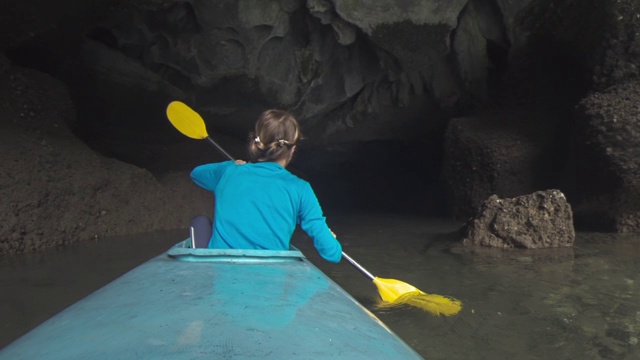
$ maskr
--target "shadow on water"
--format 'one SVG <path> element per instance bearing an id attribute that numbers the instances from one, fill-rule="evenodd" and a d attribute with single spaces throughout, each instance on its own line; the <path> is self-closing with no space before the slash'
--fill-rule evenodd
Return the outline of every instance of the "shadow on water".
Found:
<path id="1" fill-rule="evenodd" d="M 165 251 L 179 239 L 184 237 L 185 231 L 170 231 L 166 232 L 118 237 L 96 241 L 91 241 L 45 252 L 24 254 L 13 256 L 0 256 L 0 327 L 0 349 L 4 346 L 73 303 L 79 300 L 150 258 Z"/>
<path id="2" fill-rule="evenodd" d="M 321 261 L 305 234 L 297 232 L 292 242 L 314 263 L 384 322 L 397 334 L 427 359 L 640 359 L 640 236 L 587 233 L 578 233 L 575 248 L 530 251 L 472 250 L 461 247 L 454 234 L 461 224 L 447 220 L 383 214 L 343 214 L 329 217 L 330 225 L 338 235 L 345 251 L 375 275 L 405 281 L 426 292 L 452 296 L 462 301 L 464 309 L 453 317 L 435 317 L 421 310 L 403 306 L 388 308 L 378 308 L 377 292 L 372 283 L 347 263 L 332 264 Z M 184 237 L 183 231 L 158 234 L 148 234 L 84 244 L 53 252 L 0 258 L 0 284 L 3 289 L 0 299 L 0 348 L 32 327 L 149 258 L 160 253 Z"/>

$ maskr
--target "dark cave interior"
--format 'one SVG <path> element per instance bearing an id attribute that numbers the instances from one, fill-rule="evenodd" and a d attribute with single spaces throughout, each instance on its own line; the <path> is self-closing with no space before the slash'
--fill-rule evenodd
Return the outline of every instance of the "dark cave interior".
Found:
<path id="1" fill-rule="evenodd" d="M 524 54 L 511 54 L 509 47 L 487 40 L 487 52 L 491 66 L 488 73 L 489 98 L 481 101 L 474 100 L 448 110 L 439 123 L 424 133 L 415 134 L 411 138 L 325 145 L 312 144 L 301 148 L 289 170 L 312 182 L 326 207 L 347 208 L 381 208 L 396 211 L 422 212 L 436 216 L 446 216 L 442 169 L 444 154 L 444 134 L 448 118 L 491 112 L 496 108 L 508 108 L 516 113 L 543 110 L 556 114 L 547 125 L 556 139 L 569 139 L 571 135 L 571 113 L 573 105 L 588 91 L 587 74 L 576 55 L 562 45 L 542 40 Z M 172 99 L 165 94 L 115 88 L 96 92 L 96 88 L 106 86 L 70 61 L 79 50 L 83 36 L 117 48 L 117 41 L 109 30 L 97 25 L 78 32 L 77 23 L 70 23 L 8 47 L 4 53 L 16 64 L 40 70 L 64 81 L 69 88 L 76 107 L 77 121 L 69 126 L 80 139 L 99 153 L 149 170 L 157 176 L 174 171 L 184 171 L 199 163 L 220 160 L 214 149 L 181 136 L 165 121 L 164 108 Z M 227 133 L 216 130 L 214 136 L 241 158 L 247 129 L 227 129 Z M 555 149 L 559 155 L 554 162 L 552 176 L 565 172 L 565 168 L 571 166 L 568 151 L 569 141 L 555 143 Z M 563 187 L 569 194 L 572 189 L 559 178 L 540 179 L 540 184 L 551 187 Z M 115 109 L 106 103 L 99 94 L 109 93 L 121 97 L 115 101 L 121 108 Z M 115 122 L 109 113 L 125 113 L 136 122 Z M 257 116 L 258 107 L 246 111 Z M 132 57 L 136 51 L 132 48 L 127 50 Z M 247 79 L 229 79 L 230 83 Z M 239 103 L 243 99 L 231 99 Z"/>

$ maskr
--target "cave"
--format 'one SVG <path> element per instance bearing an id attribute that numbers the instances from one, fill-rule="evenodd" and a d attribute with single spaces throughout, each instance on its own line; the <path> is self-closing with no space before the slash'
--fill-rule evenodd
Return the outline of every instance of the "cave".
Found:
<path id="1" fill-rule="evenodd" d="M 236 158 L 243 158 L 252 124 L 265 108 L 284 108 L 299 118 L 305 137 L 289 169 L 312 184 L 326 211 L 385 211 L 467 219 L 489 195 L 513 197 L 547 189 L 561 189 L 573 206 L 577 228 L 632 233 L 640 228 L 637 114 L 638 19 L 620 15 L 636 9 L 632 1 L 453 1 L 439 8 L 435 1 L 410 1 L 394 7 L 371 3 L 367 9 L 354 10 L 355 1 L 99 1 L 12 1 L 2 16 L 2 67 L 4 106 L 3 196 L 6 200 L 0 252 L 33 250 L 93 237 L 184 226 L 191 213 L 210 210 L 189 185 L 188 172 L 197 164 L 225 160 L 203 141 L 190 140 L 177 132 L 166 119 L 165 108 L 172 100 L 182 100 L 204 117 L 211 136 Z M 160 207 L 174 208 L 151 222 L 141 217 Z M 63 205 L 78 210 L 62 220 L 54 212 Z M 48 234 L 48 240 L 36 240 L 36 235 Z"/>

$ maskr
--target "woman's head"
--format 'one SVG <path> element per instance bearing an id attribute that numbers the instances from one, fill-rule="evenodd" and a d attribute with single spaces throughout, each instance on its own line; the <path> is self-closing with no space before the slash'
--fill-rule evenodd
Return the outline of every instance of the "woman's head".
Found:
<path id="1" fill-rule="evenodd" d="M 301 136 L 298 123 L 293 115 L 285 111 L 272 109 L 264 112 L 260 115 L 255 125 L 255 129 L 249 145 L 249 154 L 252 162 L 269 161 L 278 162 L 283 161 L 288 162 L 292 155 L 295 147 Z"/>

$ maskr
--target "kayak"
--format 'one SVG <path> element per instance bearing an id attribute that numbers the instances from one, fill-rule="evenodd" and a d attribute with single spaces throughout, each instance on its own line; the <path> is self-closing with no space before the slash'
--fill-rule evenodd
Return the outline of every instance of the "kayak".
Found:
<path id="1" fill-rule="evenodd" d="M 283 359 L 292 358 L 315 359 L 423 359 L 415 351 L 351 296 L 316 267 L 299 251 L 195 249 L 188 239 L 175 245 L 166 252 L 144 263 L 46 321 L 0 351 L 0 359 L 100 359 L 161 358 L 182 359 L 208 358 L 219 359 Z"/>

